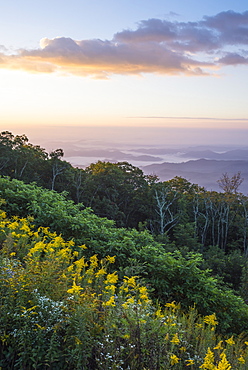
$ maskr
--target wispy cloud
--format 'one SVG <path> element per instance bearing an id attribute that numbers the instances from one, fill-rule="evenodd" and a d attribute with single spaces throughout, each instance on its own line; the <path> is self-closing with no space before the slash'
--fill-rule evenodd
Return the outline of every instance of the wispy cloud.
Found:
<path id="1" fill-rule="evenodd" d="M 124 30 L 115 34 L 112 40 L 102 40 L 98 39 L 86 40 L 74 40 L 70 38 L 58 37 L 51 39 L 43 38 L 40 43 L 40 48 L 33 50 L 19 50 L 14 54 L 10 55 L 4 48 L 0 48 L 0 68 L 17 69 L 40 73 L 46 73 L 59 72 L 85 76 L 91 76 L 95 78 L 107 78 L 113 74 L 120 74 L 124 75 L 150 73 L 167 74 L 205 75 L 211 73 L 211 69 L 218 69 L 226 65 L 235 65 L 239 64 L 248 65 L 248 58 L 247 53 L 244 49 L 248 43 L 248 11 L 239 14 L 233 11 L 226 11 L 213 16 L 205 16 L 202 20 L 195 22 L 184 22 L 156 19 L 143 20 L 137 24 L 137 30 Z"/>
<path id="2" fill-rule="evenodd" d="M 194 117 L 172 116 L 135 116 L 131 117 L 127 117 L 127 118 L 150 119 L 161 119 L 180 120 L 194 120 L 199 121 L 203 120 L 210 121 L 218 121 L 229 122 L 227 121 L 233 122 L 237 121 L 244 122 L 248 122 L 248 118 L 227 118 L 209 117 Z"/>

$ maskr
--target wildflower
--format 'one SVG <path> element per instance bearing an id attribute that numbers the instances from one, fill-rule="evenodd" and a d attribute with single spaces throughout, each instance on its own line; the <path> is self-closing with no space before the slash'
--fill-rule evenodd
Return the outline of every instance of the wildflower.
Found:
<path id="1" fill-rule="evenodd" d="M 97 255 L 94 255 L 90 257 L 91 267 L 94 268 L 98 266 L 98 260 Z"/>
<path id="2" fill-rule="evenodd" d="M 6 212 L 2 211 L 0 211 L 0 217 L 4 219 L 4 218 L 8 217 L 6 215 Z"/>
<path id="3" fill-rule="evenodd" d="M 126 334 L 121 337 L 124 339 L 129 339 L 130 337 L 130 335 L 128 334 Z"/>
<path id="4" fill-rule="evenodd" d="M 226 340 L 226 343 L 230 345 L 234 345 L 235 343 L 234 339 L 233 341 L 233 335 L 232 337 Z"/>
<path id="5" fill-rule="evenodd" d="M 209 315 L 204 317 L 204 322 L 208 324 L 213 326 L 214 327 L 218 324 L 218 320 L 217 322 L 215 313 L 211 315 Z"/>
<path id="6" fill-rule="evenodd" d="M 128 307 L 129 307 L 127 302 L 126 302 L 122 304 L 122 306 L 124 309 L 128 309 Z"/>
<path id="7" fill-rule="evenodd" d="M 68 273 L 69 272 L 73 271 L 74 265 L 70 265 L 67 269 Z"/>
<path id="8" fill-rule="evenodd" d="M 166 303 L 165 306 L 165 307 L 172 308 L 174 310 L 179 308 L 179 305 L 177 305 L 176 306 L 175 301 L 174 301 L 170 303 Z"/>
<path id="9" fill-rule="evenodd" d="M 222 349 L 222 346 L 223 340 L 219 341 L 218 344 L 213 348 L 216 349 Z"/>
<path id="10" fill-rule="evenodd" d="M 73 284 L 72 288 L 71 288 L 66 291 L 70 294 L 78 294 L 82 289 L 83 288 L 77 285 L 76 284 L 74 279 Z"/>
<path id="11" fill-rule="evenodd" d="M 115 272 L 111 274 L 109 274 L 106 276 L 106 280 L 103 282 L 106 284 L 113 284 L 117 283 L 118 279 L 117 273 Z"/>
<path id="12" fill-rule="evenodd" d="M 133 297 L 132 297 L 128 299 L 127 300 L 124 304 L 123 302 L 122 306 L 125 310 L 126 309 L 130 306 L 129 305 L 136 303 L 135 302 Z"/>
<path id="13" fill-rule="evenodd" d="M 156 310 L 155 315 L 157 318 L 162 318 L 165 316 L 161 313 L 161 309 L 160 308 Z"/>
<path id="14" fill-rule="evenodd" d="M 105 269 L 103 268 L 100 269 L 100 270 L 96 272 L 95 276 L 98 277 L 107 273 Z"/>
<path id="15" fill-rule="evenodd" d="M 180 351 L 185 352 L 186 352 L 186 347 L 182 346 L 181 348 L 180 346 Z"/>
<path id="16" fill-rule="evenodd" d="M 178 339 L 178 334 L 176 334 L 178 333 L 174 334 L 173 339 L 172 337 L 171 343 L 175 344 L 179 344 L 180 342 L 179 337 Z"/>
<path id="17" fill-rule="evenodd" d="M 106 259 L 109 263 L 114 263 L 115 261 L 115 256 L 110 257 L 112 256 L 107 256 Z"/>
<path id="18" fill-rule="evenodd" d="M 115 303 L 114 296 L 111 296 L 109 300 L 103 303 L 103 306 L 116 306 Z"/>
<path id="19" fill-rule="evenodd" d="M 76 247 L 79 248 L 83 250 L 87 249 L 86 245 L 81 245 Z"/>
<path id="20" fill-rule="evenodd" d="M 243 364 L 245 363 L 245 360 L 243 356 L 241 355 L 238 359 L 239 362 Z"/>
<path id="21" fill-rule="evenodd" d="M 75 265 L 79 273 L 83 268 L 88 266 L 87 261 L 86 263 L 84 257 L 81 258 L 73 263 L 75 264 Z"/>
<path id="22" fill-rule="evenodd" d="M 107 293 L 111 292 L 113 295 L 115 293 L 116 287 L 115 285 L 109 285 L 105 287 L 106 292 L 109 292 Z"/>
<path id="23" fill-rule="evenodd" d="M 140 288 L 139 286 L 140 298 L 140 299 L 144 300 L 146 303 L 149 299 L 148 300 L 148 295 L 147 288 L 145 286 L 141 286 Z"/>
<path id="24" fill-rule="evenodd" d="M 194 365 L 194 360 L 192 359 L 188 359 L 190 360 L 186 360 L 186 366 L 189 366 Z"/>
<path id="25" fill-rule="evenodd" d="M 214 359 L 214 353 L 210 350 L 212 349 L 208 348 L 206 356 L 205 356 L 203 364 L 198 368 L 202 369 L 211 370 L 215 370 Z"/>
<path id="26" fill-rule="evenodd" d="M 131 277 L 129 278 L 125 276 L 124 278 L 126 279 L 126 283 L 130 286 L 134 288 L 135 286 L 136 288 L 136 280 L 135 282 L 136 276 Z"/>
<path id="27" fill-rule="evenodd" d="M 8 227 L 8 228 L 12 230 L 17 229 L 19 225 L 18 226 L 18 222 L 14 221 L 14 222 L 9 224 Z"/>
<path id="28" fill-rule="evenodd" d="M 220 355 L 221 359 L 221 360 L 216 368 L 216 370 L 230 370 L 231 368 L 231 366 L 226 357 L 226 355 L 224 352 Z"/>
<path id="29" fill-rule="evenodd" d="M 171 362 L 170 360 L 171 365 L 173 365 L 178 363 L 180 359 L 174 354 L 173 353 L 170 357 Z"/>
<path id="30" fill-rule="evenodd" d="M 29 227 L 26 223 L 24 224 L 20 227 L 20 230 L 22 230 L 27 233 L 31 232 L 30 231 L 30 228 Z"/>

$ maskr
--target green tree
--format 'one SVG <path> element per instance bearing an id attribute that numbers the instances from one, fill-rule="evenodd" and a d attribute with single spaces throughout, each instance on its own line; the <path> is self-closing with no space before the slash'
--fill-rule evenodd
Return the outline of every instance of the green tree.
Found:
<path id="1" fill-rule="evenodd" d="M 85 175 L 84 190 L 82 196 L 82 200 L 85 205 L 91 207 L 97 215 L 115 220 L 117 226 L 133 227 L 137 227 L 139 222 L 143 221 L 147 218 L 148 206 L 148 195 L 149 187 L 145 176 L 141 170 L 126 162 L 112 163 L 99 161 L 91 165 L 85 169 L 86 177 Z"/>

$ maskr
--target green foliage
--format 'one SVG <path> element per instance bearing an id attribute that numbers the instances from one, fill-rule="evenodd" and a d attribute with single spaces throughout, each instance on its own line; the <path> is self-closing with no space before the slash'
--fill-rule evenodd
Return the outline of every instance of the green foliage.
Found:
<path id="1" fill-rule="evenodd" d="M 76 369 L 98 370 L 119 369 L 176 369 L 180 370 L 189 367 L 196 370 L 200 368 L 223 369 L 224 358 L 230 369 L 243 370 L 248 362 L 248 344 L 243 337 L 218 337 L 215 330 L 220 324 L 215 314 L 199 316 L 195 308 L 190 308 L 185 314 L 175 302 L 167 303 L 163 306 L 153 305 L 149 297 L 147 287 L 135 276 L 125 276 L 120 280 L 116 272 L 109 272 L 109 267 L 114 264 L 115 258 L 107 255 L 103 260 L 94 255 L 88 258 L 84 258 L 85 245 L 74 246 L 78 249 L 73 251 L 74 241 L 66 241 L 42 226 L 37 231 L 28 219 L 15 217 L 11 219 L 6 218 L 6 213 L 0 212 L 0 236 L 1 240 L 0 261 L 0 303 L 1 307 L 0 326 L 0 367 L 8 369 Z"/>
<path id="2" fill-rule="evenodd" d="M 130 230 L 115 227 L 112 221 L 95 216 L 89 209 L 82 209 L 82 205 L 76 205 L 71 201 L 66 200 L 65 195 L 42 189 L 33 184 L 27 185 L 17 180 L 11 180 L 4 178 L 0 178 L 0 191 L 1 197 L 7 200 L 3 206 L 8 215 L 17 213 L 20 217 L 32 216 L 35 227 L 51 227 L 51 231 L 60 234 L 68 240 L 74 240 L 78 245 L 86 243 L 87 249 L 84 254 L 89 257 L 93 254 L 98 254 L 100 259 L 107 255 L 116 255 L 116 261 L 115 268 L 119 270 L 120 278 L 129 272 L 140 276 L 150 288 L 153 297 L 163 302 L 175 300 L 179 302 L 186 308 L 195 304 L 200 313 L 205 314 L 218 313 L 221 324 L 221 330 L 226 331 L 240 332 L 248 329 L 248 314 L 247 307 L 242 300 L 231 291 L 220 285 L 216 279 L 212 277 L 209 271 L 202 270 L 203 259 L 200 254 L 189 253 L 184 256 L 178 251 L 172 253 L 166 252 L 166 248 L 155 241 L 151 234 L 146 231 L 140 232 L 134 229 Z M 77 247 L 73 245 L 72 249 L 76 251 Z"/>
<path id="3" fill-rule="evenodd" d="M 241 281 L 244 268 L 246 264 L 246 260 L 239 250 L 234 250 L 226 254 L 223 250 L 216 246 L 215 247 L 211 246 L 204 254 L 204 262 L 202 266 L 205 269 L 211 269 L 213 275 L 222 279 L 224 283 L 233 289 L 238 291 L 241 285 Z"/>
<path id="4" fill-rule="evenodd" d="M 137 227 L 138 223 L 145 220 L 149 211 L 148 198 L 149 187 L 145 176 L 141 170 L 126 162 L 112 163 L 99 161 L 89 166 L 84 170 L 86 174 L 84 186 L 84 191 L 82 195 L 82 201 L 86 206 L 90 206 L 97 215 L 115 220 L 118 227 Z"/>

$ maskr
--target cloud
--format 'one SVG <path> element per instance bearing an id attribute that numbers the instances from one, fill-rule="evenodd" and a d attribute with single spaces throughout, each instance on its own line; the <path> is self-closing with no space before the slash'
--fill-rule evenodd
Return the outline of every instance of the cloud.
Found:
<path id="1" fill-rule="evenodd" d="M 225 56 L 219 59 L 219 63 L 221 63 L 225 65 L 242 65 L 240 64 L 248 65 L 248 58 L 241 55 L 237 53 L 227 53 Z"/>
<path id="2" fill-rule="evenodd" d="M 241 48 L 248 44 L 248 11 L 241 13 L 226 11 L 213 16 L 205 16 L 202 20 L 195 22 L 184 22 L 156 19 L 141 20 L 138 24 L 136 30 L 124 30 L 115 34 L 112 40 L 102 40 L 98 39 L 86 40 L 74 40 L 70 38 L 58 37 L 53 39 L 43 38 L 40 42 L 40 48 L 33 50 L 19 50 L 14 54 L 9 54 L 4 48 L 0 48 L 0 68 L 19 69 L 39 73 L 47 73 L 58 72 L 98 78 L 106 78 L 114 74 L 128 75 L 133 74 L 137 75 L 147 73 L 166 74 L 205 75 L 211 73 L 211 69 L 217 69 L 225 65 L 248 64 L 246 54 Z"/>

